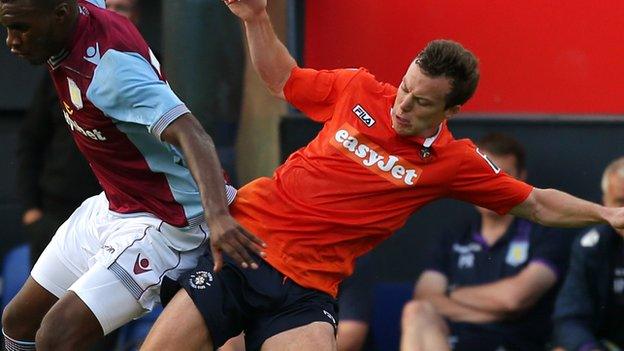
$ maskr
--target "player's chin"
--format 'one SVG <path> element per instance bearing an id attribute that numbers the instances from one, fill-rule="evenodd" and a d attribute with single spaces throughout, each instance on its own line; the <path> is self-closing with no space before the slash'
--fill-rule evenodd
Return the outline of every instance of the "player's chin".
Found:
<path id="1" fill-rule="evenodd" d="M 41 65 L 43 64 L 48 60 L 42 57 L 24 54 L 15 54 L 17 57 L 28 62 L 29 64 L 34 65 Z"/>
<path id="2" fill-rule="evenodd" d="M 47 59 L 43 57 L 26 57 L 28 58 L 24 58 L 32 65 L 41 65 L 45 63 L 46 63 Z"/>
<path id="3" fill-rule="evenodd" d="M 405 126 L 395 124 L 394 126 L 393 124 L 393 128 L 398 135 L 404 137 L 409 137 L 415 135 L 415 133 L 412 129 Z"/>

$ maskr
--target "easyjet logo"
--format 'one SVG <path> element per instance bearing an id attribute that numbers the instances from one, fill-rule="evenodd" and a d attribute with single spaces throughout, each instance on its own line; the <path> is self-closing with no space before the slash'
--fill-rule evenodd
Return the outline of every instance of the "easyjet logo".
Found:
<path id="1" fill-rule="evenodd" d="M 398 186 L 413 186 L 418 180 L 423 170 L 397 156 L 389 154 L 379 146 L 374 143 L 367 138 L 346 122 L 335 134 L 333 139 L 330 139 L 330 144 L 348 157 L 364 166 L 372 172 L 380 176 Z"/>

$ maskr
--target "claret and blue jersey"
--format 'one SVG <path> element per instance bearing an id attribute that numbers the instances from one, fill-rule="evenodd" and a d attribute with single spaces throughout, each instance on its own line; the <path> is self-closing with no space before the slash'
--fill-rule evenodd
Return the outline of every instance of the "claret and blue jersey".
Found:
<path id="1" fill-rule="evenodd" d="M 64 115 L 77 145 L 89 162 L 108 198 L 111 210 L 122 214 L 142 212 L 150 213 L 175 226 L 183 227 L 200 223 L 203 219 L 203 212 L 198 189 L 180 151 L 174 147 L 160 140 L 160 134 L 175 119 L 189 112 L 186 106 L 171 90 L 161 70 L 159 63 L 134 25 L 123 17 L 103 9 L 104 0 L 79 0 L 80 11 L 78 22 L 70 47 L 49 60 L 48 66 L 59 96 Z M 236 190 L 228 186 L 228 200 L 232 200 Z"/>

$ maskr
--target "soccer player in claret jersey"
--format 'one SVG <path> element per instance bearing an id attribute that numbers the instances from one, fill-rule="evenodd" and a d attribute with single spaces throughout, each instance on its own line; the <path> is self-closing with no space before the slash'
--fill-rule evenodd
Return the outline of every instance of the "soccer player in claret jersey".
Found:
<path id="1" fill-rule="evenodd" d="M 4 311 L 2 323 L 7 350 L 35 350 L 52 350 L 83 350 L 90 342 L 148 311 L 158 302 L 161 282 L 165 275 L 175 279 L 184 270 L 194 267 L 199 256 L 205 249 L 210 231 L 211 246 L 218 259 L 222 251 L 238 260 L 242 267 L 258 268 L 249 252 L 261 255 L 262 242 L 242 229 L 228 213 L 227 206 L 237 192 L 225 183 L 212 141 L 186 107 L 168 86 L 158 62 L 135 27 L 128 19 L 104 9 L 104 0 L 0 0 L 0 23 L 7 28 L 7 43 L 12 53 L 36 64 L 46 63 L 56 88 L 65 119 L 78 147 L 87 159 L 104 190 L 103 194 L 87 199 L 59 229 L 35 265 L 25 285 Z"/>
<path id="2" fill-rule="evenodd" d="M 158 320 L 143 346 L 143 350 L 202 350 L 220 346 L 229 338 L 245 331 L 247 350 L 332 350 L 336 348 L 334 335 L 336 323 L 335 298 L 339 282 L 352 272 L 354 259 L 368 251 L 402 226 L 410 215 L 425 204 L 444 197 L 460 199 L 502 214 L 508 213 L 550 226 L 583 226 L 593 223 L 608 223 L 617 228 L 624 228 L 624 208 L 606 208 L 556 190 L 535 188 L 504 173 L 468 140 L 455 140 L 445 124 L 474 93 L 479 77 L 477 59 L 460 45 L 452 41 L 438 40 L 429 43 L 410 64 L 398 88 L 379 82 L 364 69 L 321 71 L 300 68 L 276 36 L 266 10 L 266 0 L 231 0 L 229 9 L 244 21 L 251 57 L 255 68 L 275 96 L 286 100 L 314 120 L 325 123 L 323 129 L 306 147 L 292 154 L 271 178 L 260 178 L 242 187 L 230 208 L 233 216 L 244 227 L 267 243 L 266 256 L 258 270 L 244 271 L 228 262 L 218 274 L 213 273 L 211 257 L 202 257 L 198 267 L 182 276 L 179 281 L 184 289 L 177 293 Z"/>

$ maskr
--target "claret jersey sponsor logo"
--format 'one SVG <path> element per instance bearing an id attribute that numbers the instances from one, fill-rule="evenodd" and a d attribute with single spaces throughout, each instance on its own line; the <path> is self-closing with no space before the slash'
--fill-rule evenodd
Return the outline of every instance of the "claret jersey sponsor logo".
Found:
<path id="1" fill-rule="evenodd" d="M 63 114 L 66 122 L 69 126 L 72 131 L 76 131 L 94 140 L 104 141 L 108 139 L 97 129 L 90 130 L 86 130 L 80 126 L 77 122 L 70 118 L 72 114 L 73 116 L 74 111 L 69 105 L 69 104 L 63 101 Z"/>
<path id="2" fill-rule="evenodd" d="M 336 131 L 333 139 L 330 139 L 330 144 L 336 148 L 341 152 L 356 162 L 361 164 L 371 171 L 398 186 L 413 186 L 419 180 L 422 170 L 403 159 L 397 156 L 390 154 L 364 136 L 349 124 L 347 122 Z"/>

